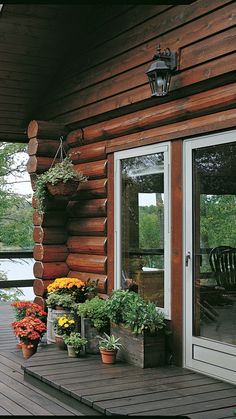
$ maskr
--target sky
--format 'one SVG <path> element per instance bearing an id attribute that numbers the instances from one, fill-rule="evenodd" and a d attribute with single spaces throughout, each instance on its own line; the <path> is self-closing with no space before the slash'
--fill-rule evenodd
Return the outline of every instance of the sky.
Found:
<path id="1" fill-rule="evenodd" d="M 18 161 L 20 160 L 24 162 L 25 164 L 25 172 L 20 175 L 15 176 L 11 175 L 8 176 L 6 180 L 8 185 L 7 186 L 7 187 L 12 189 L 14 192 L 25 195 L 31 194 L 33 193 L 31 185 L 30 177 L 27 171 L 26 166 L 28 160 L 28 156 L 27 153 L 20 153 L 18 157 Z"/>

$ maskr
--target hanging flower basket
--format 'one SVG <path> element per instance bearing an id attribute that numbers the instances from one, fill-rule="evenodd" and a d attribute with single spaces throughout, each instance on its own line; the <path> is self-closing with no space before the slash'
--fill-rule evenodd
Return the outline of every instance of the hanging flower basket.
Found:
<path id="1" fill-rule="evenodd" d="M 64 197 L 68 198 L 74 195 L 76 192 L 80 183 L 87 181 L 87 177 L 80 172 L 75 170 L 75 168 L 72 162 L 68 156 L 67 158 L 62 142 L 62 136 L 60 139 L 60 144 L 58 149 L 53 160 L 51 167 L 46 171 L 37 177 L 35 184 L 35 190 L 34 195 L 37 201 L 37 207 L 38 211 L 45 211 L 45 202 L 48 195 L 55 198 L 59 199 Z M 60 162 L 55 164 L 58 153 L 60 153 Z"/>
<path id="2" fill-rule="evenodd" d="M 70 196 L 76 193 L 77 190 L 80 183 L 80 181 L 68 180 L 70 181 L 64 182 L 62 181 L 55 184 L 49 183 L 47 183 L 47 189 L 51 196 Z"/>

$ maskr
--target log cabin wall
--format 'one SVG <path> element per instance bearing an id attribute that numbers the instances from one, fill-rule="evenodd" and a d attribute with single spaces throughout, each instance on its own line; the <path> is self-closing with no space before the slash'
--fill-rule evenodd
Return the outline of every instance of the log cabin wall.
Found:
<path id="1" fill-rule="evenodd" d="M 67 238 L 65 209 L 67 205 L 67 201 L 61 200 L 59 201 L 47 200 L 46 205 L 46 209 L 44 213 L 37 211 L 37 202 L 33 197 L 33 209 L 34 207 L 33 220 L 34 227 L 33 236 L 35 243 L 33 254 L 35 261 L 33 270 L 35 278 L 33 289 L 36 296 L 34 301 L 45 308 L 45 298 L 47 286 L 57 277 L 67 276 L 69 270 L 66 261 L 68 253 L 66 244 Z M 30 175 L 32 188 L 34 191 L 34 184 L 36 176 L 44 172 L 50 168 L 53 162 L 54 157 L 60 143 L 59 138 L 67 133 L 63 124 L 50 123 L 42 121 L 33 121 L 29 124 L 27 132 L 29 140 L 28 147 L 28 153 L 29 157 L 27 165 L 27 170 Z"/>
<path id="2" fill-rule="evenodd" d="M 75 55 L 66 57 L 64 65 L 38 109 L 37 117 L 63 124 L 68 129 L 67 144 L 75 166 L 90 177 L 87 184 L 81 185 L 80 198 L 67 206 L 68 228 L 67 244 L 69 253 L 66 259 L 69 269 L 68 275 L 100 274 L 102 279 L 108 277 L 107 291 L 112 290 L 114 269 L 113 216 L 113 155 L 115 151 L 172 140 L 172 322 L 174 363 L 182 364 L 183 322 L 182 221 L 182 142 L 185 138 L 235 127 L 236 123 L 235 99 L 236 93 L 236 75 L 235 30 L 236 10 L 235 1 L 223 0 L 208 1 L 199 0 L 187 5 L 143 5 L 117 6 L 100 16 L 85 41 L 79 39 Z M 146 73 L 159 42 L 162 48 L 169 48 L 178 53 L 178 70 L 172 78 L 170 93 L 164 98 L 151 98 Z"/>

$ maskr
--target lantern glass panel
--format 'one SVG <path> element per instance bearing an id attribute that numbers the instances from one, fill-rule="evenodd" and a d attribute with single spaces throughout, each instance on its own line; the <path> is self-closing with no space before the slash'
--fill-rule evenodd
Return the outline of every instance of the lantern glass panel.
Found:
<path id="1" fill-rule="evenodd" d="M 149 75 L 149 81 L 151 89 L 152 95 L 153 96 L 163 96 L 167 94 L 169 89 L 170 81 L 171 76 L 169 71 L 156 71 Z"/>

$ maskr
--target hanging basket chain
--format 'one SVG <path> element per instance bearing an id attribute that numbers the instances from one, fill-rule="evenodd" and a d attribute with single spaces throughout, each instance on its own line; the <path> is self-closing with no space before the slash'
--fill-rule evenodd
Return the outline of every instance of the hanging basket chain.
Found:
<path id="1" fill-rule="evenodd" d="M 65 137 L 61 136 L 60 137 L 60 143 L 58 148 L 55 154 L 54 158 L 50 167 L 51 169 L 55 163 L 56 159 L 60 152 L 60 161 L 62 162 L 65 157 L 66 159 L 67 155 L 66 152 L 63 146 L 63 138 Z M 63 156 L 64 153 L 64 157 Z"/>

